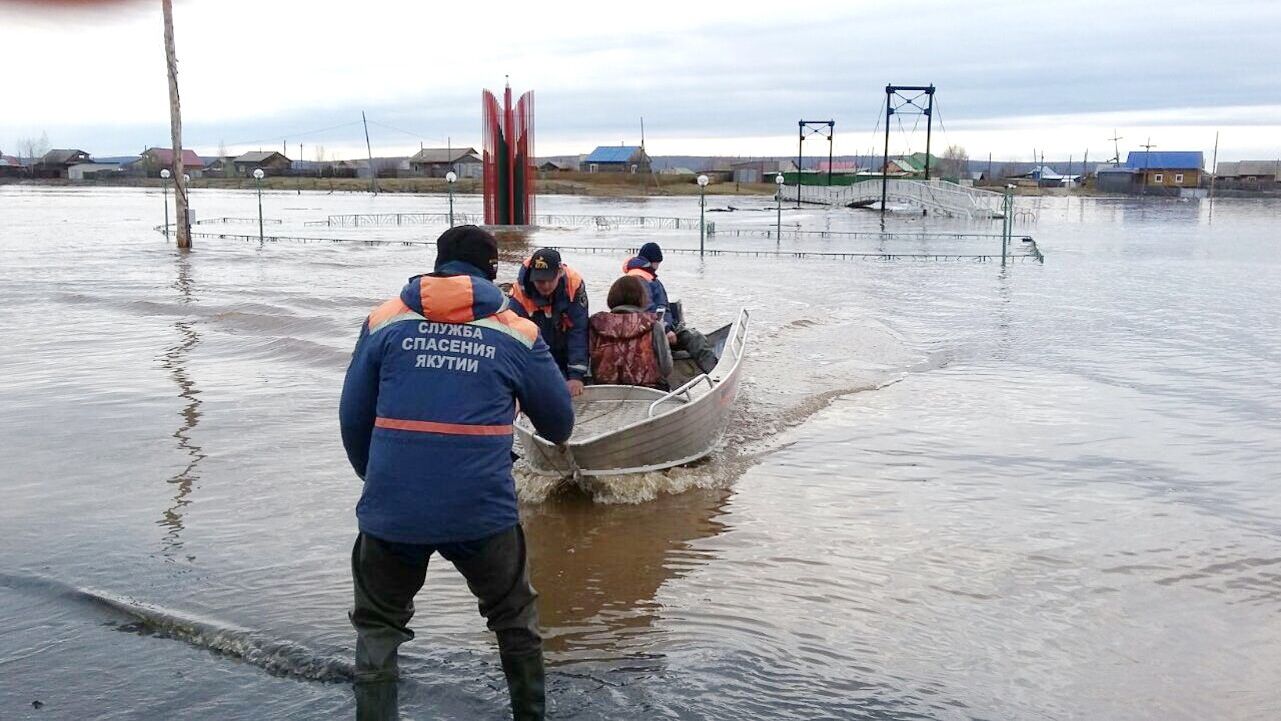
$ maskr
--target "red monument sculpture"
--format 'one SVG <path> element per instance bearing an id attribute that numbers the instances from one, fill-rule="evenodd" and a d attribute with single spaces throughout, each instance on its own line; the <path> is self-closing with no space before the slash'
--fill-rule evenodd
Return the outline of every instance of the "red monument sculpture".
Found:
<path id="1" fill-rule="evenodd" d="M 533 223 L 534 205 L 533 187 L 534 139 L 534 102 L 533 91 L 526 92 L 512 107 L 512 91 L 508 83 L 504 92 L 504 101 L 501 109 L 493 92 L 482 90 L 483 132 L 483 174 L 484 218 L 486 225 L 529 225 Z"/>

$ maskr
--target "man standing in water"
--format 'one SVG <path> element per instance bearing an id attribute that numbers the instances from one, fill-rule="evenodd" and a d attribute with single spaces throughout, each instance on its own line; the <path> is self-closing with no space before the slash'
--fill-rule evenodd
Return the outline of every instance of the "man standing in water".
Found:
<path id="1" fill-rule="evenodd" d="M 670 306 L 664 285 L 656 276 L 663 259 L 662 249 L 656 242 L 647 242 L 639 250 L 638 255 L 626 261 L 623 267 L 623 274 L 639 277 L 646 285 L 649 301 L 648 311 L 656 313 L 663 318 L 667 339 L 672 349 L 686 351 L 703 373 L 710 373 L 718 361 L 716 354 L 702 333 L 686 326 L 677 306 Z"/>
<path id="2" fill-rule="evenodd" d="M 413 599 L 424 583 L 429 558 L 436 552 L 453 563 L 466 580 L 497 639 L 515 720 L 543 719 L 545 706 L 542 643 L 512 474 L 512 425 L 518 404 L 544 438 L 559 443 L 570 437 L 574 418 L 566 385 L 536 327 L 507 309 L 506 299 L 493 282 L 499 256 L 494 236 L 474 225 L 448 229 L 438 240 L 435 273 L 411 277 L 398 296 L 377 307 L 364 322 L 344 383 L 340 407 L 342 440 L 352 466 L 365 483 L 356 511 L 360 530 L 351 555 L 355 603 L 349 618 L 357 631 L 355 687 L 358 719 L 397 719 L 398 646 L 415 635 L 407 626 L 414 613 Z"/>

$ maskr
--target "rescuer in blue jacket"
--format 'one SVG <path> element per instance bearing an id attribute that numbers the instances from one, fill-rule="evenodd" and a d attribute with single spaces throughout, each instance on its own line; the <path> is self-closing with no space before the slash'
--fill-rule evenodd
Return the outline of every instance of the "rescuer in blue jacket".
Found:
<path id="1" fill-rule="evenodd" d="M 507 299 L 492 282 L 497 270 L 497 244 L 492 235 L 474 225 L 449 229 L 439 239 L 434 273 L 411 277 L 398 296 L 375 308 L 363 324 L 344 383 L 340 407 L 341 435 L 350 461 L 365 485 L 356 509 L 360 531 L 351 555 L 355 602 L 350 617 L 357 634 L 355 683 L 358 718 L 396 718 L 397 647 L 414 636 L 408 625 L 414 611 L 413 598 L 423 585 L 429 558 L 436 551 L 461 571 L 496 637 L 516 719 L 543 719 L 544 695 L 542 644 L 512 475 L 512 425 L 518 406 L 545 439 L 558 443 L 569 439 L 574 418 L 565 383 L 536 327 L 507 308 Z"/>
<path id="2" fill-rule="evenodd" d="M 576 396 L 582 392 L 584 378 L 589 374 L 589 304 L 585 284 L 577 271 L 563 263 L 559 252 L 554 249 L 545 248 L 538 250 L 524 262 L 518 273 L 517 281 L 512 287 L 513 309 L 536 324 L 563 374 L 571 395 Z"/>
<path id="3" fill-rule="evenodd" d="M 669 304 L 667 293 L 663 284 L 658 278 L 658 271 L 663 259 L 661 247 L 656 242 L 646 242 L 639 250 L 638 255 L 626 261 L 623 266 L 623 274 L 639 277 L 645 284 L 651 300 L 647 310 L 659 314 L 663 319 L 667 338 L 672 350 L 685 350 L 704 373 L 709 373 L 716 365 L 718 358 L 703 334 L 695 329 L 687 327 L 677 305 Z"/>

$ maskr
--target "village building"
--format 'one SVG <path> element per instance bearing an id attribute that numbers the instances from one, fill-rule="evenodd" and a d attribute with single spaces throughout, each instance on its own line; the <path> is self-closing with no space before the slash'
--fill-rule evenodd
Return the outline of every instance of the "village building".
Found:
<path id="1" fill-rule="evenodd" d="M 569 164 L 552 160 L 545 160 L 538 165 L 537 168 L 542 174 L 560 172 L 565 172 L 570 170 Z"/>
<path id="2" fill-rule="evenodd" d="M 884 174 L 889 177 L 915 177 L 919 175 L 923 177 L 923 166 L 918 166 L 912 162 L 911 158 L 890 158 L 887 162 L 885 166 Z"/>
<path id="3" fill-rule="evenodd" d="M 649 173 L 651 169 L 651 161 L 642 146 L 621 146 L 599 146 L 583 159 L 580 169 L 590 173 L 606 172 L 629 173 L 635 172 L 644 173 Z"/>
<path id="4" fill-rule="evenodd" d="M 1215 171 L 1216 185 L 1221 188 L 1248 190 L 1274 190 L 1281 189 L 1277 182 L 1281 179 L 1281 160 L 1244 160 L 1219 163 Z"/>
<path id="5" fill-rule="evenodd" d="M 776 176 L 785 171 L 789 171 L 795 167 L 794 161 L 786 161 L 774 159 L 760 159 L 731 163 L 730 167 L 733 183 L 773 183 Z"/>
<path id="6" fill-rule="evenodd" d="M 203 173 L 204 177 L 217 178 L 235 177 L 236 174 L 234 162 L 237 156 L 216 156 L 208 158 L 204 158 L 204 166 Z"/>
<path id="7" fill-rule="evenodd" d="M 1136 193 L 1139 189 L 1141 176 L 1139 172 L 1132 168 L 1122 165 L 1108 165 L 1097 168 L 1095 175 L 1095 187 L 1099 192 L 1120 193 Z"/>
<path id="8" fill-rule="evenodd" d="M 395 178 L 410 177 L 414 174 L 409 156 L 387 156 L 371 158 L 373 171 L 377 178 Z M 356 177 L 367 179 L 371 177 L 371 160 L 367 158 L 348 161 L 349 166 L 355 169 Z"/>
<path id="9" fill-rule="evenodd" d="M 274 151 L 250 151 L 236 157 L 233 161 L 234 175 L 242 177 L 251 177 L 254 170 L 258 168 L 262 169 L 266 175 L 287 175 L 292 168 L 292 161 L 280 152 Z"/>
<path id="10" fill-rule="evenodd" d="M 1076 183 L 1080 176 L 1076 175 L 1067 175 L 1057 172 L 1053 167 L 1046 165 L 1037 165 L 1029 171 L 1012 177 L 1016 179 L 1030 180 L 1035 186 L 1045 188 L 1070 187 Z"/>
<path id="11" fill-rule="evenodd" d="M 716 160 L 710 165 L 699 170 L 699 175 L 707 176 L 709 180 L 709 184 L 713 184 L 733 182 L 734 173 L 728 162 Z"/>
<path id="12" fill-rule="evenodd" d="M 36 162 L 32 169 L 32 176 L 38 178 L 68 178 L 68 170 L 74 165 L 93 162 L 90 154 L 82 150 L 76 149 L 54 149 L 49 151 Z"/>
<path id="13" fill-rule="evenodd" d="M 482 159 L 474 148 L 466 147 L 464 148 L 424 148 L 409 158 L 409 168 L 415 175 L 434 178 L 443 178 L 451 169 L 460 178 L 480 178 L 482 174 Z"/>
<path id="14" fill-rule="evenodd" d="M 147 149 L 135 160 L 125 167 L 125 171 L 132 175 L 155 178 L 160 176 L 160 170 L 167 169 L 174 173 L 174 154 L 171 148 L 152 147 Z M 184 148 L 182 152 L 183 172 L 193 178 L 202 177 L 205 167 L 205 161 L 192 150 Z"/>
<path id="15" fill-rule="evenodd" d="M 1132 151 L 1128 153 L 1125 165 L 1138 173 L 1140 184 L 1149 187 L 1180 188 L 1196 188 L 1200 185 L 1204 164 L 1203 152 L 1199 151 Z"/>
<path id="16" fill-rule="evenodd" d="M 93 180 L 100 180 L 120 176 L 123 171 L 123 164 L 119 162 L 111 162 L 103 160 L 92 161 L 94 162 L 78 163 L 67 168 L 67 178 L 74 181 Z"/>
<path id="17" fill-rule="evenodd" d="M 26 175 L 28 171 L 27 166 L 22 163 L 20 159 L 15 156 L 11 156 L 0 153 L 0 178 L 19 178 Z"/>

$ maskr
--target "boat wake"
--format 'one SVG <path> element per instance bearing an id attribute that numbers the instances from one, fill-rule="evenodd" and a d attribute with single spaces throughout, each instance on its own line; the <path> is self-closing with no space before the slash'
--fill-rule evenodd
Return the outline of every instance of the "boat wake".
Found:
<path id="1" fill-rule="evenodd" d="M 4 574 L 0 576 L 0 585 L 17 590 L 40 592 L 85 604 L 110 617 L 118 630 L 176 640 L 257 666 L 276 676 L 328 683 L 349 683 L 354 677 L 354 667 L 349 662 L 322 655 L 299 643 L 272 637 L 266 633 L 130 599 L 110 592 L 79 587 L 42 577 Z"/>
<path id="2" fill-rule="evenodd" d="M 750 468 L 790 443 L 790 433 L 840 398 L 889 387 L 914 373 L 927 372 L 946 363 L 911 350 L 901 336 L 882 324 L 862 319 L 832 326 L 804 316 L 762 331 L 749 347 L 741 391 L 726 431 L 715 452 L 698 462 L 659 471 L 594 478 L 588 477 L 575 484 L 571 479 L 536 474 L 521 462 L 513 469 L 521 502 L 542 503 L 561 494 L 586 493 L 597 503 L 630 504 L 649 502 L 664 494 L 678 494 L 692 489 L 728 488 Z M 824 348 L 830 354 L 808 359 L 805 373 L 797 373 L 796 348 Z M 831 338 L 845 338 L 846 347 L 834 346 Z"/>

